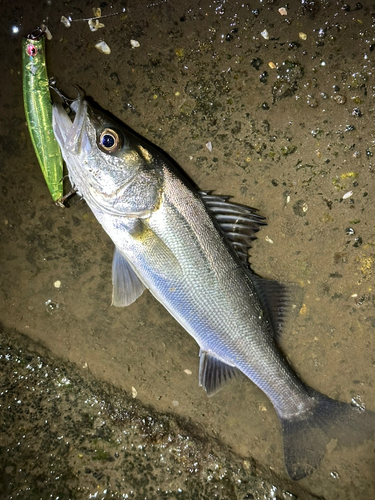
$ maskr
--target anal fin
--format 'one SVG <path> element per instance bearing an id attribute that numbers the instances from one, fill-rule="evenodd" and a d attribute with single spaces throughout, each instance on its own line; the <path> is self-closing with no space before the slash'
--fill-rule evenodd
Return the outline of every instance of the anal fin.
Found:
<path id="1" fill-rule="evenodd" d="M 220 390 L 226 382 L 241 373 L 236 367 L 227 364 L 208 352 L 201 349 L 199 354 L 200 358 L 199 375 L 199 385 L 204 388 L 208 396 L 212 396 Z"/>

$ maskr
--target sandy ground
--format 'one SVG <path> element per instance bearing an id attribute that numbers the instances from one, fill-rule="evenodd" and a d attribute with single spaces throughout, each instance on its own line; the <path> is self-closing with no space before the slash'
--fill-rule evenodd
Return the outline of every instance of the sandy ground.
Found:
<path id="1" fill-rule="evenodd" d="M 47 45 L 48 70 L 64 91 L 74 96 L 73 83 L 81 87 L 103 107 L 170 154 L 201 188 L 231 195 L 236 202 L 259 208 L 268 221 L 251 250 L 252 268 L 262 276 L 300 284 L 303 294 L 302 307 L 288 323 L 281 346 L 298 374 L 316 389 L 335 398 L 374 410 L 375 328 L 373 273 L 375 255 L 374 206 L 374 43 L 370 2 L 292 2 L 285 17 L 279 13 L 281 2 L 152 2 L 143 1 L 102 4 L 102 10 L 104 27 L 93 33 L 84 19 L 92 16 L 92 5 L 77 1 L 31 6 L 19 1 L 3 2 L 2 71 L 0 142 L 1 209 L 0 242 L 1 288 L 0 319 L 8 340 L 15 330 L 46 348 L 51 358 L 66 363 L 125 394 L 136 391 L 140 404 L 174 418 L 181 418 L 204 430 L 206 440 L 223 442 L 239 460 L 253 459 L 286 482 L 279 422 L 269 401 L 250 381 L 233 382 L 210 400 L 198 386 L 198 345 L 147 292 L 135 304 L 123 310 L 111 307 L 111 263 L 113 246 L 83 201 L 73 200 L 68 209 L 60 209 L 51 202 L 27 132 L 22 101 L 21 38 L 45 21 L 54 37 Z M 327 499 L 366 499 L 375 496 L 374 441 L 349 449 L 331 447 L 320 468 L 309 478 L 300 482 L 298 488 Z M 94 45 L 104 39 L 111 49 L 111 55 L 101 54 Z M 68 29 L 59 22 L 62 15 L 76 20 Z M 241 498 L 234 491 L 225 498 Z M 12 26 L 20 27 L 19 34 L 12 33 Z M 131 40 L 136 40 L 141 46 L 132 48 Z"/>

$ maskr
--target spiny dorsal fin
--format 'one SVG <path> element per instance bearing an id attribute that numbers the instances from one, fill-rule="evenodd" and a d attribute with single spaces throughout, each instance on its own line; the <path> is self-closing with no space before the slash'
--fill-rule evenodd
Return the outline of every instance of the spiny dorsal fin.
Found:
<path id="1" fill-rule="evenodd" d="M 212 396 L 221 389 L 224 384 L 241 372 L 238 369 L 225 363 L 206 351 L 200 349 L 199 383 L 205 390 L 208 396 Z"/>
<path id="2" fill-rule="evenodd" d="M 224 234 L 241 261 L 248 266 L 248 250 L 251 248 L 252 242 L 256 238 L 256 234 L 262 225 L 266 225 L 265 218 L 257 214 L 255 209 L 230 202 L 228 196 L 222 196 L 214 195 L 210 192 L 200 191 L 199 193 L 205 205 L 218 224 Z"/>

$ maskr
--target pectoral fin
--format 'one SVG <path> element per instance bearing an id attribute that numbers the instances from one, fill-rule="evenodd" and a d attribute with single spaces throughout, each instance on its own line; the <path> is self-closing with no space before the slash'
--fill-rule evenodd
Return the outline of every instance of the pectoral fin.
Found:
<path id="1" fill-rule="evenodd" d="M 200 356 L 199 379 L 199 385 L 204 388 L 208 396 L 212 396 L 221 389 L 226 382 L 240 373 L 238 369 L 225 363 L 206 351 L 201 350 L 199 356 Z"/>
<path id="2" fill-rule="evenodd" d="M 143 284 L 139 279 L 127 261 L 115 246 L 112 265 L 112 305 L 118 307 L 122 307 L 132 304 L 142 293 L 145 288 Z"/>

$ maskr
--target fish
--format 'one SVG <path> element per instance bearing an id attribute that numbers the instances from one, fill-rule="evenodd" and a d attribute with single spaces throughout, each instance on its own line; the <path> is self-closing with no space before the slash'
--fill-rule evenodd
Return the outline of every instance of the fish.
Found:
<path id="1" fill-rule="evenodd" d="M 67 166 L 71 183 L 84 199 L 115 246 L 112 268 L 112 304 L 118 307 L 129 306 L 147 289 L 199 344 L 199 383 L 209 395 L 215 394 L 226 382 L 242 373 L 258 386 L 271 401 L 281 424 L 285 465 L 290 478 L 297 481 L 311 474 L 319 465 L 325 454 L 327 444 L 333 439 L 348 446 L 373 437 L 375 429 L 374 413 L 331 399 L 305 384 L 293 370 L 280 351 L 278 339 L 282 329 L 284 315 L 290 301 L 286 287 L 276 281 L 263 279 L 252 271 L 248 261 L 248 250 L 265 220 L 256 210 L 233 202 L 229 197 L 198 189 L 167 154 L 141 137 L 80 94 L 70 105 L 72 119 L 62 104 L 53 103 L 53 128 Z"/>

